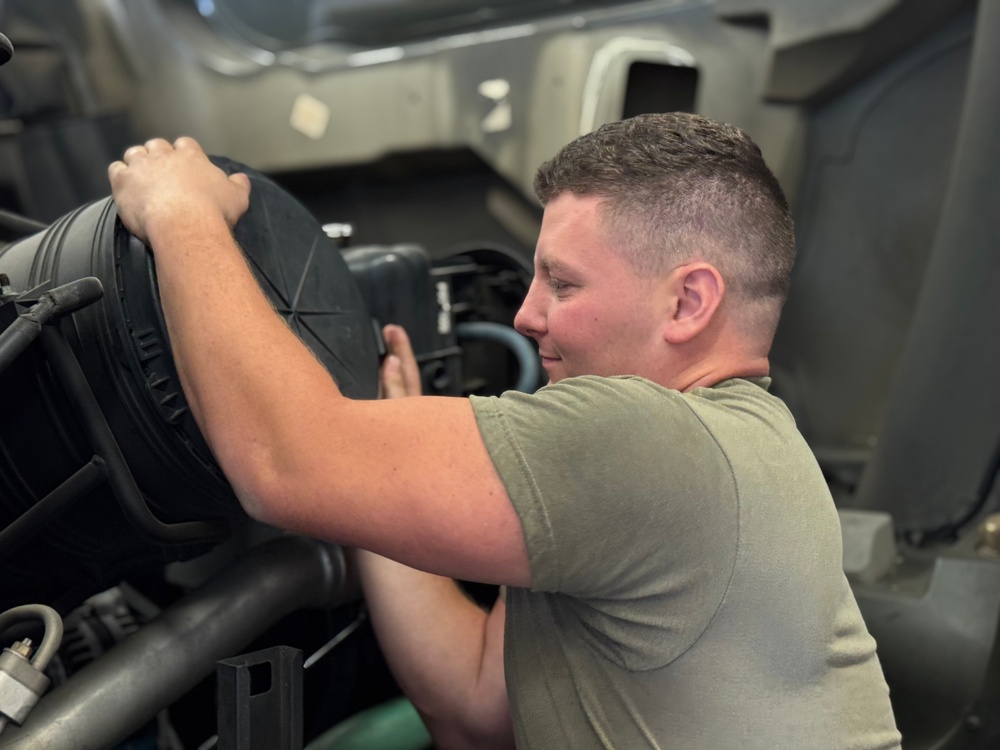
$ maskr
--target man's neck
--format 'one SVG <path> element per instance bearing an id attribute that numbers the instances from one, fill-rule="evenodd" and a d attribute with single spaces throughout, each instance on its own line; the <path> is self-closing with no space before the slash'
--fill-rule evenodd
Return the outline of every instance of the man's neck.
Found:
<path id="1" fill-rule="evenodd" d="M 700 387 L 710 387 L 726 380 L 739 377 L 747 378 L 752 377 L 761 377 L 769 375 L 769 362 L 766 356 L 755 358 L 742 358 L 737 360 L 716 362 L 708 361 L 699 362 L 683 370 L 675 375 L 668 386 L 682 392 L 687 392 Z"/>

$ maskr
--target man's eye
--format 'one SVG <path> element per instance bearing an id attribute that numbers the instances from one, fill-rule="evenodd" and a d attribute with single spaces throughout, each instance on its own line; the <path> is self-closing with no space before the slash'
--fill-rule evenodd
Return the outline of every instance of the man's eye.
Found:
<path id="1" fill-rule="evenodd" d="M 570 284 L 555 278 L 550 278 L 549 281 L 550 288 L 555 292 L 561 292 L 567 290 L 570 286 Z"/>

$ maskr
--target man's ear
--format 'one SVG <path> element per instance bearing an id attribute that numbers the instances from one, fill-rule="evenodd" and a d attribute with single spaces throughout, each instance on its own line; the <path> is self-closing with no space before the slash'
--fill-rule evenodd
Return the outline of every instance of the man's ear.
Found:
<path id="1" fill-rule="evenodd" d="M 671 274 L 671 313 L 664 327 L 664 339 L 670 344 L 681 344 L 691 341 L 699 335 L 709 326 L 721 303 L 725 293 L 724 281 L 718 270 L 711 264 L 701 261 L 695 261 L 674 269 Z"/>

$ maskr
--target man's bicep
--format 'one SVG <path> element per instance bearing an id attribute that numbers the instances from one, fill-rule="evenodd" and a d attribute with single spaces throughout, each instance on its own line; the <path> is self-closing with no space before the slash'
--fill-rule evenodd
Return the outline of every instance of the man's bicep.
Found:
<path id="1" fill-rule="evenodd" d="M 319 413 L 312 418 L 323 422 L 298 463 L 302 468 L 293 482 L 298 497 L 289 497 L 288 518 L 275 519 L 277 523 L 382 554 L 419 569 L 461 579 L 525 586 L 531 582 L 520 520 L 481 438 L 469 401 L 455 398 L 410 398 L 385 401 L 341 401 L 326 415 Z"/>

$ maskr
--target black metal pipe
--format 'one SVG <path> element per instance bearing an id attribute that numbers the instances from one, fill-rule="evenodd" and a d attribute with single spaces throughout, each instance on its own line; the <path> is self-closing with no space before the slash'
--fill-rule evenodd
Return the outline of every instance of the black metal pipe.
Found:
<path id="1" fill-rule="evenodd" d="M 42 699 L 21 728 L 9 728 L 0 738 L 0 750 L 102 750 L 115 746 L 214 671 L 217 660 L 233 656 L 284 616 L 302 608 L 332 606 L 356 595 L 356 588 L 349 574 L 343 550 L 338 547 L 302 537 L 284 536 L 252 549 L 240 562 L 162 614 Z"/>
<path id="2" fill-rule="evenodd" d="M 44 670 L 58 650 L 62 640 L 63 632 L 63 623 L 61 618 L 55 610 L 45 605 L 29 604 L 12 608 L 0 614 L 0 635 L 4 634 L 9 627 L 27 620 L 36 619 L 42 621 L 44 628 L 44 634 L 41 642 L 31 659 L 31 664 L 40 672 Z"/>
<path id="3" fill-rule="evenodd" d="M 152 538 L 166 543 L 179 543 L 216 540 L 227 536 L 229 528 L 225 521 L 193 521 L 174 523 L 165 523 L 155 517 L 146 504 L 111 429 L 69 344 L 60 332 L 51 328 L 42 331 L 41 338 L 46 355 L 72 399 L 81 419 L 82 425 L 96 454 L 106 462 L 109 483 L 116 498 L 130 522 L 138 529 Z"/>
<path id="4" fill-rule="evenodd" d="M 104 461 L 95 456 L 94 458 L 35 504 L 0 532 L 0 561 L 11 554 L 25 542 L 33 537 L 50 521 L 58 517 L 64 509 L 70 506 L 105 480 Z"/>
<path id="5" fill-rule="evenodd" d="M 43 293 L 34 305 L 22 313 L 0 335 L 0 373 L 7 368 L 41 333 L 44 324 L 60 316 L 74 312 L 99 299 L 103 294 L 103 288 L 99 280 L 93 277 L 85 277 Z"/>
<path id="6" fill-rule="evenodd" d="M 41 331 L 41 325 L 29 319 L 19 316 L 11 325 L 0 334 L 0 373 L 7 369 L 21 353 L 37 338 Z"/>

